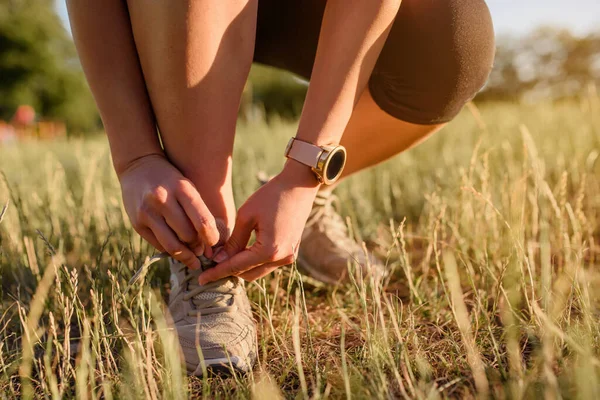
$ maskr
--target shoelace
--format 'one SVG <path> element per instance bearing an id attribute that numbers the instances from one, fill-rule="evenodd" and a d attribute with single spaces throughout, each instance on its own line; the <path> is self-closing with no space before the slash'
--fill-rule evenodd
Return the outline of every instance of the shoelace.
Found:
<path id="1" fill-rule="evenodd" d="M 202 270 L 190 270 L 184 264 L 178 263 L 181 265 L 177 273 L 184 271 L 184 278 L 180 284 L 186 286 L 183 298 L 184 301 L 191 301 L 195 308 L 195 310 L 189 312 L 188 316 L 206 315 L 232 311 L 235 309 L 233 305 L 234 293 L 237 283 L 232 279 L 225 279 L 202 285 L 198 284 L 198 277 Z M 159 253 L 146 261 L 136 272 L 129 282 L 130 287 L 138 283 L 143 281 L 150 267 L 157 262 L 163 259 L 170 257 L 168 253 Z M 204 269 L 214 266 L 214 262 L 200 255 L 199 259 Z"/>

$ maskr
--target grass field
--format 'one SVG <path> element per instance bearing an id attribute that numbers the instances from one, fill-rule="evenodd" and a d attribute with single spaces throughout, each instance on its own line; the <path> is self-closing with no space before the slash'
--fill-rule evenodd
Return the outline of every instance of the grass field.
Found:
<path id="1" fill-rule="evenodd" d="M 49 398 L 182 398 L 186 397 L 275 399 L 374 398 L 600 398 L 600 377 L 600 99 L 594 96 L 559 105 L 520 106 L 508 104 L 485 105 L 477 112 L 464 111 L 449 127 L 422 145 L 373 170 L 351 178 L 337 190 L 342 209 L 354 234 L 387 261 L 391 274 L 383 282 L 358 277 L 346 286 L 331 288 L 310 283 L 289 267 L 247 287 L 259 327 L 259 360 L 252 375 L 231 377 L 187 378 L 181 371 L 173 338 L 168 332 L 162 310 L 168 291 L 168 267 L 152 269 L 145 286 L 127 289 L 127 281 L 152 250 L 134 234 L 125 216 L 104 137 L 48 143 L 29 143 L 0 149 L 0 205 L 9 204 L 0 221 L 0 273 L 2 296 L 0 319 L 0 397 Z M 295 128 L 292 123 L 277 122 L 241 125 L 236 145 L 234 181 L 238 205 L 258 186 L 254 175 L 261 169 L 274 174 L 283 163 L 281 152 Z M 210 168 L 209 160 L 198 160 L 203 167 Z"/>

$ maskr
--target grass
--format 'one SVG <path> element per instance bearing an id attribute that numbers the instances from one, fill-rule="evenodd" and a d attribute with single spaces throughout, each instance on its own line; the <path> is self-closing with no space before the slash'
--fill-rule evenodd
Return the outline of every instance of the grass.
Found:
<path id="1" fill-rule="evenodd" d="M 146 287 L 128 290 L 126 282 L 152 250 L 133 233 L 121 204 L 119 188 L 111 167 L 105 138 L 29 143 L 0 149 L 0 205 L 9 204 L 0 218 L 0 273 L 2 296 L 0 319 L 0 391 L 2 398 L 187 398 L 385 398 L 598 398 L 600 394 L 600 276 L 599 272 L 600 154 L 600 100 L 593 96 L 566 104 L 538 105 L 491 104 L 462 114 L 450 126 L 426 143 L 370 171 L 354 176 L 337 190 L 342 210 L 354 235 L 387 261 L 390 277 L 380 282 L 358 276 L 349 285 L 333 288 L 311 284 L 290 267 L 247 286 L 259 328 L 259 359 L 252 375 L 195 379 L 183 375 L 162 311 L 168 291 L 167 267 L 151 270 Z M 257 187 L 255 176 L 258 169 L 273 173 L 282 165 L 281 150 L 294 131 L 294 124 L 276 121 L 241 126 L 236 144 L 234 185 L 238 204 Z"/>

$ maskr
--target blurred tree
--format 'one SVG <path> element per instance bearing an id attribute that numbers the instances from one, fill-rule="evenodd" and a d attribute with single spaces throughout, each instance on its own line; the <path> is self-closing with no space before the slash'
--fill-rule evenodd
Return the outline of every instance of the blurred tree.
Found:
<path id="1" fill-rule="evenodd" d="M 54 2 L 50 0 L 0 0 L 0 118 L 8 121 L 19 105 L 26 104 L 32 106 L 42 118 L 64 121 L 71 132 L 85 132 L 100 128 L 100 122 L 93 99 L 83 76 L 72 41 L 65 30 L 54 10 Z"/>
<path id="2" fill-rule="evenodd" d="M 576 96 L 585 91 L 589 84 L 600 84 L 600 33 L 592 33 L 582 37 L 574 35 L 567 30 L 550 27 L 541 27 L 525 37 L 515 37 L 507 36 L 498 38 L 495 65 L 487 85 L 477 100 L 521 100 L 532 101 L 561 99 Z"/>

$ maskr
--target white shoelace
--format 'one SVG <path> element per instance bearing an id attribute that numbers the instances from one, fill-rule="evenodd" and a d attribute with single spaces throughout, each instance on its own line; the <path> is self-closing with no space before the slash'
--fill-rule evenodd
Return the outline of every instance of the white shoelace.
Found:
<path id="1" fill-rule="evenodd" d="M 234 294 L 233 292 L 237 284 L 233 279 L 224 279 L 203 285 L 198 284 L 198 277 L 201 272 L 207 268 L 211 268 L 216 264 L 212 261 L 201 255 L 199 258 L 203 269 L 195 270 L 189 270 L 185 265 L 180 263 L 179 273 L 185 270 L 184 278 L 180 285 L 186 285 L 183 300 L 187 301 L 191 300 L 196 309 L 189 313 L 190 316 L 214 314 L 224 312 L 229 312 L 234 310 L 233 303 Z M 148 259 L 144 263 L 136 272 L 129 282 L 129 287 L 138 283 L 142 283 L 148 271 L 152 265 L 161 260 L 170 257 L 168 253 L 160 253 Z"/>

